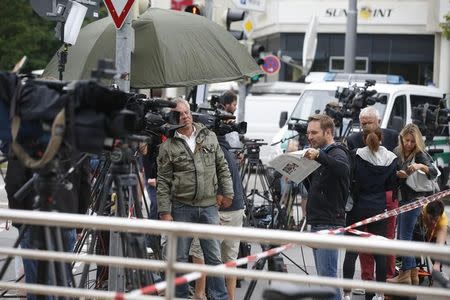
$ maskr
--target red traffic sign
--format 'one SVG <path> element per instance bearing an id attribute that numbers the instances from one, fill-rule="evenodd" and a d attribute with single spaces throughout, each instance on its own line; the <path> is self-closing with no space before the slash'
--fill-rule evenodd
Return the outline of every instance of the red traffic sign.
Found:
<path id="1" fill-rule="evenodd" d="M 104 0 L 104 2 L 107 8 L 111 15 L 117 29 L 121 28 L 131 8 L 135 0 Z"/>
<path id="2" fill-rule="evenodd" d="M 263 58 L 264 63 L 261 67 L 261 68 L 265 73 L 270 75 L 273 74 L 277 73 L 280 69 L 281 65 L 280 61 L 278 57 L 274 55 L 268 55 Z"/>

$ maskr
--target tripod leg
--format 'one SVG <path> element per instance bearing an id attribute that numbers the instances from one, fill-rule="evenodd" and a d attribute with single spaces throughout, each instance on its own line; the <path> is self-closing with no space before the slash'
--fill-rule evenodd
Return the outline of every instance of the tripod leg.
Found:
<path id="1" fill-rule="evenodd" d="M 58 283 L 62 286 L 68 286 L 69 284 L 67 264 L 63 262 L 59 262 L 55 265 L 57 266 L 58 274 L 60 274 L 62 278 L 62 282 Z M 53 229 L 53 233 L 56 247 L 56 251 L 64 252 L 65 250 L 63 240 L 61 228 L 57 227 Z M 61 280 L 60 276 L 57 276 L 59 280 Z"/>
<path id="2" fill-rule="evenodd" d="M 109 267 L 108 286 L 108 290 L 113 291 L 125 291 L 124 281 L 125 277 L 123 268 L 115 267 Z M 116 209 L 115 214 L 118 217 L 125 217 L 127 216 L 125 208 L 123 189 L 122 184 L 120 179 L 120 175 L 113 175 L 113 179 L 116 191 L 115 208 Z M 110 231 L 109 255 L 114 256 L 118 256 L 122 257 L 124 256 L 122 235 L 118 232 Z"/>
<path id="3" fill-rule="evenodd" d="M 257 281 L 258 280 L 254 279 L 249 283 L 246 293 L 244 297 L 244 300 L 250 300 L 251 297 L 253 293 L 257 283 Z M 258 260 L 252 268 L 254 270 L 262 270 L 266 264 L 267 258 L 260 258 L 262 259 Z"/>
<path id="4" fill-rule="evenodd" d="M 22 239 L 26 230 L 29 230 L 29 225 L 24 224 L 20 226 L 19 235 L 13 246 L 13 248 L 17 248 L 19 246 L 20 242 Z M 11 262 L 14 257 L 12 256 L 8 256 L 0 271 L 0 279 L 3 279 L 3 277 L 9 266 Z"/>
<path id="5" fill-rule="evenodd" d="M 78 288 L 87 288 L 87 281 L 89 273 L 90 264 L 89 263 L 85 263 L 83 267 L 82 273 Z M 87 252 L 88 254 L 92 254 L 94 251 L 95 241 L 96 231 L 90 230 L 88 230 L 85 234 L 83 238 L 83 240 L 88 240 L 90 235 L 91 236 L 91 240 L 89 246 L 89 248 Z M 81 252 L 81 248 L 80 246 L 80 250 Z"/>

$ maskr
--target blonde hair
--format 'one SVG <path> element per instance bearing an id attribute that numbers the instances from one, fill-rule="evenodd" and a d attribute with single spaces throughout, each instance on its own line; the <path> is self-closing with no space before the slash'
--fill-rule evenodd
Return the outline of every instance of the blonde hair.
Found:
<path id="1" fill-rule="evenodd" d="M 407 158 L 415 156 L 417 153 L 421 152 L 425 152 L 425 146 L 421 132 L 417 125 L 411 123 L 406 125 L 405 126 L 401 131 L 398 138 L 399 140 L 398 145 L 399 143 L 400 153 L 401 157 L 404 162 Z M 407 134 L 409 134 L 414 138 L 415 142 L 415 147 L 409 157 L 406 157 L 404 147 L 403 140 Z"/>

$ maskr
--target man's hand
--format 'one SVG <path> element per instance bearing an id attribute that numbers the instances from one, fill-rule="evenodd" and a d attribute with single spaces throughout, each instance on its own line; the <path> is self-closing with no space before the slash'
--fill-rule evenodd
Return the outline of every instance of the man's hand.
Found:
<path id="1" fill-rule="evenodd" d="M 310 160 L 314 160 L 318 158 L 320 151 L 316 149 L 312 148 L 310 148 L 306 150 L 303 157 L 308 159 Z"/>
<path id="2" fill-rule="evenodd" d="M 170 213 L 161 213 L 159 216 L 160 220 L 167 221 L 173 221 L 173 219 Z"/>
<path id="3" fill-rule="evenodd" d="M 232 199 L 228 197 L 224 196 L 222 196 L 221 208 L 226 208 L 230 207 L 232 203 Z"/>
<path id="4" fill-rule="evenodd" d="M 149 178 L 148 181 L 147 181 L 150 186 L 155 187 L 156 187 L 156 178 Z"/>

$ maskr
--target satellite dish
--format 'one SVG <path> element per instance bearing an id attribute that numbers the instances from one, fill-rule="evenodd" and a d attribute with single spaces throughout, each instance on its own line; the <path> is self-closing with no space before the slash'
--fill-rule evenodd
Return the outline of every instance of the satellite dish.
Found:
<path id="1" fill-rule="evenodd" d="M 315 57 L 317 46 L 317 31 L 318 19 L 316 15 L 314 15 L 311 20 L 309 24 L 304 38 L 302 58 L 303 73 L 304 75 L 308 74 L 312 66 Z"/>

